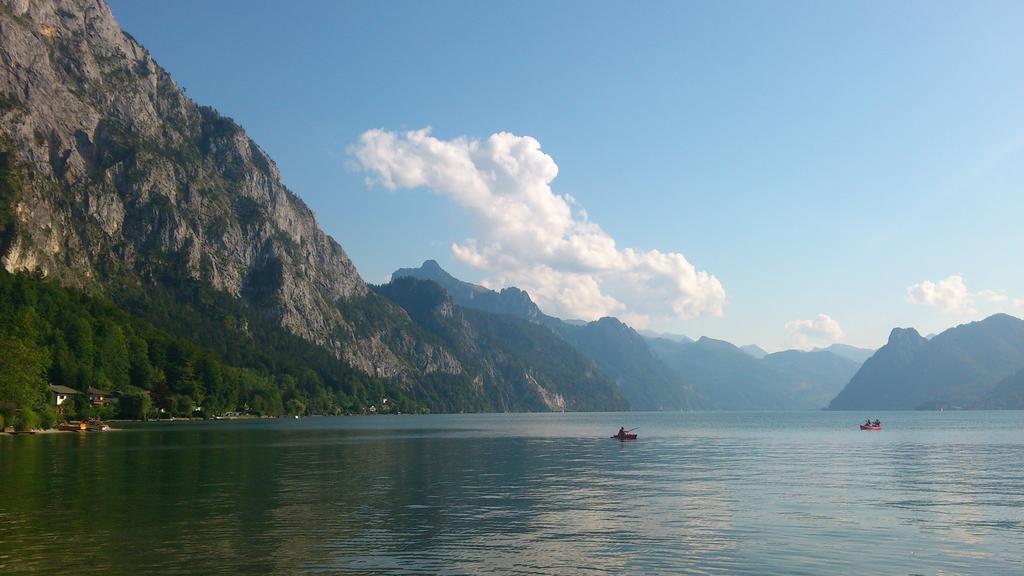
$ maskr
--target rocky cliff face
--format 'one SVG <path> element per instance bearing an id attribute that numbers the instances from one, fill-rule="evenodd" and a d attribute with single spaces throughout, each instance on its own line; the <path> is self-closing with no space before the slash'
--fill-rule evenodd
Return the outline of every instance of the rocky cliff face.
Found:
<path id="1" fill-rule="evenodd" d="M 393 279 L 411 277 L 435 282 L 446 289 L 459 305 L 491 313 L 511 315 L 539 323 L 549 323 L 558 320 L 544 315 L 526 292 L 516 287 L 506 287 L 499 292 L 474 284 L 462 281 L 452 276 L 434 260 L 427 260 L 418 268 L 400 268 L 391 275 Z"/>
<path id="2" fill-rule="evenodd" d="M 283 185 L 274 162 L 231 120 L 191 101 L 142 46 L 120 29 L 106 4 L 96 0 L 0 0 L 0 152 L 18 184 L 8 199 L 10 219 L 0 255 L 7 271 L 31 271 L 94 291 L 104 291 L 114 279 L 143 286 L 170 272 L 200 281 L 240 299 L 296 335 L 326 347 L 368 373 L 390 377 L 413 367 L 459 371 L 458 363 L 437 349 L 425 350 L 408 335 L 378 327 L 357 327 L 339 311 L 338 302 L 366 297 L 368 289 L 342 248 L 320 229 L 310 209 Z"/>
<path id="3" fill-rule="evenodd" d="M 408 276 L 396 275 L 392 281 L 375 289 L 404 308 L 417 325 L 427 333 L 422 340 L 436 339 L 459 358 L 465 372 L 457 377 L 451 377 L 444 384 L 451 397 L 462 398 L 462 404 L 484 411 L 584 411 L 628 409 L 629 405 L 616 385 L 592 362 L 545 327 L 508 314 L 497 314 L 459 306 L 447 290 L 432 280 L 423 280 Z"/>

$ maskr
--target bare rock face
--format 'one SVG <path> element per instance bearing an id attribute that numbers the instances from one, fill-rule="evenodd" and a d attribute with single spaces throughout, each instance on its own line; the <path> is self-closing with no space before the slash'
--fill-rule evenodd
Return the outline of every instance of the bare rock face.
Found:
<path id="1" fill-rule="evenodd" d="M 341 247 L 320 229 L 310 209 L 282 184 L 276 165 L 233 121 L 191 101 L 142 46 L 120 28 L 105 3 L 97 0 L 0 0 L 0 151 L 26 171 L 18 195 L 13 201 L 14 233 L 0 255 L 7 271 L 34 271 L 89 290 L 103 291 L 104 275 L 112 272 L 142 279 L 152 276 L 158 266 L 171 260 L 190 277 L 237 297 L 303 338 L 326 347 L 372 375 L 400 375 L 405 365 L 382 334 L 357 335 L 336 304 L 342 300 L 367 296 L 368 288 Z M 458 370 L 457 362 L 437 351 L 423 351 L 422 365 Z"/>

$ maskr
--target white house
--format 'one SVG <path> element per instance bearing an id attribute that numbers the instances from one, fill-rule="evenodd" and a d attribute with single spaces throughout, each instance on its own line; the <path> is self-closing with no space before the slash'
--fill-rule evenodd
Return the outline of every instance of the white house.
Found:
<path id="1" fill-rule="evenodd" d="M 49 387 L 51 394 L 52 405 L 57 406 L 61 406 L 65 401 L 69 400 L 72 396 L 80 394 L 80 392 L 65 386 L 59 385 L 49 385 Z"/>

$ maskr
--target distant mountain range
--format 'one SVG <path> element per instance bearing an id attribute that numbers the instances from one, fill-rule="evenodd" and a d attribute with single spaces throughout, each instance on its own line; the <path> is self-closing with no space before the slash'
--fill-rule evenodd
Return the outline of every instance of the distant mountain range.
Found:
<path id="1" fill-rule="evenodd" d="M 1024 322 L 1005 314 L 957 327 L 926 340 L 912 329 L 896 329 L 878 352 L 837 344 L 819 350 L 774 352 L 712 339 L 639 332 L 612 317 L 589 322 L 549 317 L 520 288 L 495 291 L 454 278 L 433 261 L 397 272 L 383 287 L 366 284 L 340 245 L 320 228 L 312 211 L 285 185 L 272 159 L 231 119 L 192 101 L 139 43 L 120 28 L 107 6 L 95 0 L 35 0 L 6 3 L 0 11 L 0 293 L 0 340 L 38 363 L 18 381 L 17 398 L 46 398 L 48 382 L 80 388 L 101 387 L 152 398 L 165 413 L 189 416 L 199 406 L 225 411 L 244 408 L 260 414 L 362 412 L 371 406 L 406 411 L 794 409 L 1020 407 L 1024 399 Z M 14 394 L 5 392 L 0 404 L 23 407 Z"/>
<path id="2" fill-rule="evenodd" d="M 997 314 L 980 321 L 956 326 L 927 340 L 912 328 L 893 329 L 886 344 L 867 360 L 845 388 L 828 406 L 833 410 L 862 409 L 944 409 L 967 408 L 1006 408 L 1019 405 L 1022 377 L 1020 371 L 1024 369 L 1024 321 L 1005 314 Z"/>
<path id="3" fill-rule="evenodd" d="M 524 291 L 511 287 L 498 292 L 456 279 L 433 261 L 426 261 L 422 267 L 398 270 L 394 277 L 410 276 L 435 281 L 451 293 L 456 304 L 492 313 L 511 315 L 548 328 L 569 344 L 615 382 L 634 409 L 648 410 L 737 409 L 766 410 L 783 409 L 935 409 L 1024 407 L 1024 321 L 1001 313 L 981 321 L 958 326 L 927 339 L 912 329 L 894 329 L 887 344 L 877 351 L 838 343 L 809 351 L 791 350 L 769 353 L 755 345 L 737 347 L 727 342 L 704 337 L 694 341 L 686 337 L 642 335 L 613 317 L 586 323 L 566 322 L 544 314 Z"/>
<path id="4" fill-rule="evenodd" d="M 544 314 L 524 291 L 509 287 L 498 292 L 457 279 L 442 269 L 435 260 L 427 260 L 421 267 L 398 269 L 391 278 L 413 277 L 436 282 L 446 289 L 457 305 L 483 311 L 509 314 L 546 327 L 570 344 L 616 382 L 633 408 L 638 410 L 749 409 L 822 409 L 858 369 L 859 363 L 827 350 L 807 352 L 789 351 L 755 357 L 730 343 L 705 337 L 696 341 L 676 335 L 665 337 L 644 336 L 615 318 L 603 318 L 590 323 L 566 322 Z"/>
<path id="5" fill-rule="evenodd" d="M 693 339 L 685 335 L 669 333 L 664 333 L 648 330 L 637 329 L 637 333 L 647 338 L 659 338 L 681 342 L 693 342 Z"/>
<path id="6" fill-rule="evenodd" d="M 860 364 L 864 362 L 875 353 L 875 350 L 865 348 L 861 348 L 844 344 L 836 343 L 824 348 L 816 348 L 815 351 L 827 351 Z"/>
<path id="7" fill-rule="evenodd" d="M 491 313 L 507 314 L 541 326 L 571 345 L 575 350 L 588 358 L 605 374 L 616 382 L 634 410 L 682 410 L 704 408 L 709 406 L 692 388 L 658 359 L 649 348 L 645 339 L 632 329 L 611 317 L 588 323 L 561 320 L 543 313 L 526 293 L 516 288 L 506 288 L 499 292 L 457 279 L 445 271 L 433 260 L 427 260 L 420 267 L 399 269 L 392 274 L 392 282 L 408 277 L 435 282 L 446 290 L 459 306 Z"/>
<path id="8" fill-rule="evenodd" d="M 670 367 L 720 408 L 757 410 L 770 409 L 821 409 L 845 385 L 860 365 L 828 351 L 784 351 L 757 358 L 728 342 L 703 337 L 692 344 L 680 343 L 659 339 L 651 341 L 652 348 Z"/>

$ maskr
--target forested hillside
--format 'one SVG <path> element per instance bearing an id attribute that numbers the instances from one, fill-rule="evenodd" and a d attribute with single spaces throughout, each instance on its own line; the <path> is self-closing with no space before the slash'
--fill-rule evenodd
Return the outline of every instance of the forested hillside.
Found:
<path id="1" fill-rule="evenodd" d="M 4 351 L 4 370 L 0 371 L 0 409 L 11 415 L 15 408 L 52 409 L 47 387 L 50 382 L 84 391 L 89 387 L 122 394 L 119 411 L 105 415 L 138 418 L 166 415 L 213 415 L 233 411 L 262 415 L 359 413 L 387 396 L 394 410 L 415 411 L 424 407 L 382 380 L 368 377 L 296 337 L 281 332 L 275 345 L 267 346 L 251 340 L 223 339 L 216 350 L 156 328 L 150 323 L 131 316 L 111 302 L 39 278 L 0 272 L 0 350 Z M 80 416 L 93 415 L 92 408 L 79 402 Z M 217 340 L 214 330 L 209 340 Z"/>
<path id="2" fill-rule="evenodd" d="M 500 409 L 624 408 L 622 400 L 599 389 L 571 388 L 558 403 L 514 397 L 498 403 L 480 403 L 459 384 L 473 371 L 463 366 L 460 355 L 476 366 L 476 356 L 456 349 L 414 322 L 402 307 L 369 289 L 340 245 L 321 230 L 311 210 L 285 186 L 272 159 L 231 119 L 192 101 L 134 38 L 121 30 L 106 4 L 89 0 L 36 0 L 0 5 L 0 258 L 17 290 L 39 293 L 38 302 L 78 302 L 83 308 L 17 300 L 2 351 L 37 359 L 50 382 L 82 390 L 91 386 L 125 392 L 145 391 L 166 413 L 211 415 L 243 408 L 260 414 L 359 412 L 389 397 L 389 409 L 448 411 Z M 15 407 L 38 406 L 38 380 L 20 378 L 17 390 L 35 389 L 27 398 L 0 396 L 0 403 Z M 90 350 L 75 330 L 82 321 L 104 345 Z M 127 380 L 119 370 L 123 338 L 133 372 Z M 35 331 L 26 331 L 16 314 L 43 318 Z M 519 368 L 532 375 L 536 368 L 525 352 L 518 356 Z"/>

